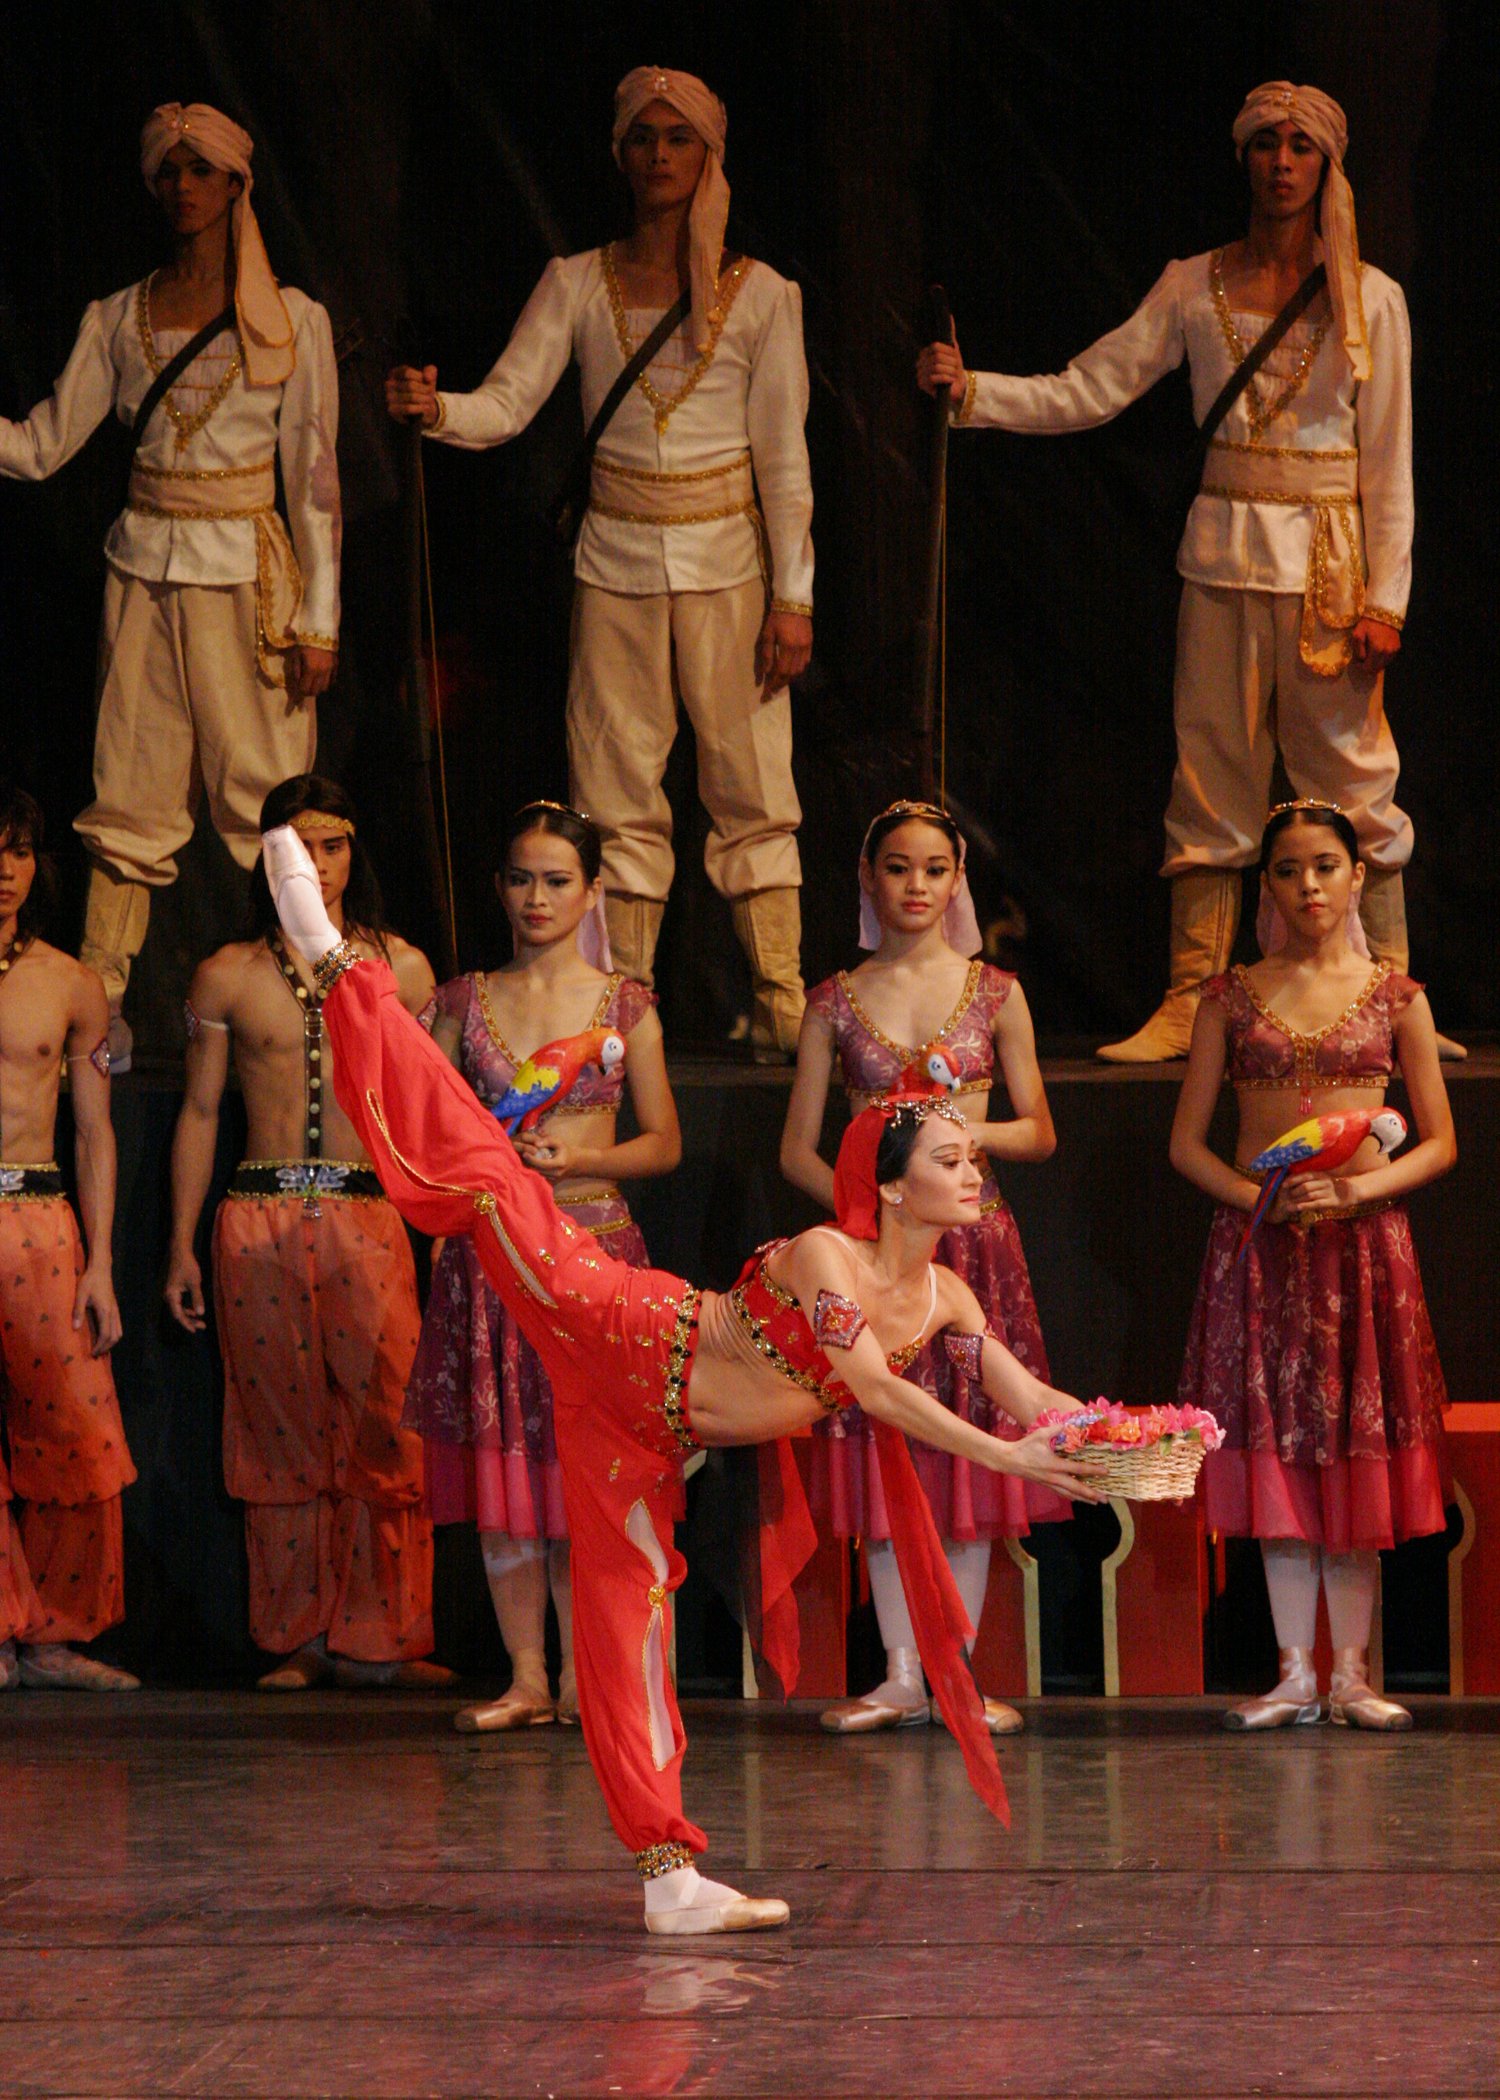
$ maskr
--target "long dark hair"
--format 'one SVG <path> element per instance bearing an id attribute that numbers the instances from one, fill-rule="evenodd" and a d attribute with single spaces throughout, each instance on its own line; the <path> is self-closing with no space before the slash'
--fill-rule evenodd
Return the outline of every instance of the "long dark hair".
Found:
<path id="1" fill-rule="evenodd" d="M 36 871 L 27 899 L 17 915 L 17 940 L 24 943 L 37 936 L 48 919 L 55 899 L 56 879 L 52 858 L 44 853 L 45 821 L 42 809 L 35 798 L 17 784 L 0 779 L 0 846 L 30 846 L 36 860 Z"/>
<path id="2" fill-rule="evenodd" d="M 602 864 L 602 839 L 599 829 L 589 817 L 569 807 L 546 801 L 534 801 L 523 806 L 510 817 L 501 834 L 497 873 L 503 878 L 512 847 L 519 838 L 537 831 L 562 838 L 573 846 L 579 858 L 586 885 L 591 886 L 598 878 Z"/>
<path id="3" fill-rule="evenodd" d="M 339 784 L 319 775 L 303 774 L 283 781 L 267 795 L 260 814 L 261 832 L 292 822 L 299 815 L 310 810 L 345 819 L 352 825 L 358 824 L 353 800 Z M 372 863 L 356 829 L 350 839 L 350 877 L 342 899 L 346 933 L 363 936 L 385 954 L 389 935 L 380 888 Z M 278 926 L 277 914 L 262 864 L 252 884 L 249 938 L 266 939 Z"/>
<path id="4" fill-rule="evenodd" d="M 1262 835 L 1258 868 L 1263 875 L 1268 871 L 1277 839 L 1293 826 L 1326 828 L 1334 832 L 1347 852 L 1352 865 L 1357 867 L 1361 858 L 1357 835 L 1352 822 L 1343 811 L 1332 806 L 1313 802 L 1291 804 L 1274 812 L 1269 818 Z"/>

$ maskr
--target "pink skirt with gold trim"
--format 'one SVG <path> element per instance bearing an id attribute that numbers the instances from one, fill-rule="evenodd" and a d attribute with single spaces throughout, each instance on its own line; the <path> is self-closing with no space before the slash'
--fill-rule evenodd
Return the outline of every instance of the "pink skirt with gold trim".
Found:
<path id="1" fill-rule="evenodd" d="M 1245 1218 L 1227 1207 L 1216 1211 L 1200 1280 L 1177 1399 L 1212 1410 L 1226 1428 L 1226 1445 L 1206 1460 L 1203 1475 L 1207 1524 L 1225 1535 L 1302 1538 L 1340 1552 L 1389 1548 L 1403 1539 L 1443 1531 L 1450 1484 L 1441 1420 L 1447 1396 L 1405 1207 L 1396 1203 L 1375 1212 L 1301 1225 L 1262 1226 L 1242 1263 L 1235 1258 Z"/>

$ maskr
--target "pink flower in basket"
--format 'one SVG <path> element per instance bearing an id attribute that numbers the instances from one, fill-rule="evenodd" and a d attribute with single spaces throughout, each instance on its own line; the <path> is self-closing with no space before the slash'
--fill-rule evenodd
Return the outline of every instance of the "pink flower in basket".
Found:
<path id="1" fill-rule="evenodd" d="M 1224 1431 L 1213 1415 L 1196 1407 L 1156 1406 L 1135 1412 L 1102 1397 L 1090 1406 L 1075 1411 L 1047 1410 L 1037 1417 L 1037 1426 L 1057 1426 L 1051 1441 L 1053 1448 L 1064 1455 L 1076 1454 L 1091 1446 L 1124 1449 L 1150 1447 L 1179 1437 L 1200 1439 L 1207 1451 L 1216 1450 L 1223 1443 Z"/>

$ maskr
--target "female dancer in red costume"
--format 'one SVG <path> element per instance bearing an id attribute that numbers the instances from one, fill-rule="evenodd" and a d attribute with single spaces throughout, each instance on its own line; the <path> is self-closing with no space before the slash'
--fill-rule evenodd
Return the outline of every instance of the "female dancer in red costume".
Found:
<path id="1" fill-rule="evenodd" d="M 1261 846 L 1263 962 L 1210 979 L 1203 989 L 1170 1148 L 1174 1166 L 1217 1201 L 1178 1398 L 1211 1408 L 1226 1425 L 1226 1444 L 1204 1462 L 1208 1524 L 1225 1534 L 1260 1538 L 1280 1655 L 1281 1679 L 1268 1695 L 1230 1710 L 1228 1726 L 1259 1730 L 1323 1718 L 1312 1653 L 1320 1581 L 1327 1598 L 1334 1659 L 1329 1710 L 1334 1721 L 1370 1729 L 1410 1728 L 1410 1713 L 1370 1689 L 1367 1660 L 1380 1548 L 1444 1529 L 1448 1480 L 1440 1417 L 1447 1400 L 1403 1198 L 1452 1168 L 1457 1151 L 1430 1012 L 1420 987 L 1387 964 L 1372 964 L 1359 932 L 1358 901 L 1364 873 L 1352 824 L 1333 804 L 1302 801 L 1273 810 Z M 1338 1173 L 1289 1178 L 1241 1262 L 1237 1257 L 1245 1221 L 1261 1194 L 1258 1182 L 1208 1149 L 1208 1129 L 1226 1070 L 1239 1101 L 1238 1161 L 1252 1160 L 1302 1118 L 1379 1106 L 1399 1058 L 1419 1141 L 1387 1162 L 1372 1138 Z"/>
<path id="2" fill-rule="evenodd" d="M 600 834 L 588 818 L 562 805 L 536 801 L 517 812 L 505 829 L 496 887 L 513 935 L 514 959 L 501 970 L 460 976 L 437 991 L 432 1037 L 489 1110 L 506 1095 L 527 1052 L 592 1028 L 612 1028 L 629 1044 L 625 1068 L 585 1067 L 562 1101 L 515 1141 L 522 1158 L 553 1184 L 559 1204 L 624 1263 L 644 1269 L 647 1249 L 616 1183 L 671 1171 L 681 1156 L 680 1136 L 652 993 L 612 968 L 602 900 Z M 459 1709 L 454 1724 L 467 1732 L 520 1729 L 552 1722 L 577 1723 L 567 1527 L 547 1371 L 484 1277 L 471 1234 L 450 1237 L 438 1257 L 408 1394 L 407 1423 L 424 1436 L 428 1506 L 435 1523 L 477 1522 L 489 1589 L 512 1670 L 512 1684 L 502 1698 Z M 549 1590 L 556 1609 L 561 1649 L 560 1689 L 554 1701 L 547 1680 L 544 1635 Z M 628 1078 L 637 1133 L 617 1144 L 614 1124 Z"/>
<path id="3" fill-rule="evenodd" d="M 1004 1792 L 964 1650 L 972 1634 L 907 1451 L 904 1431 L 993 1471 L 1014 1473 L 1084 1499 L 1102 1499 L 1085 1465 L 1060 1458 L 1043 1429 L 1010 1443 L 984 1434 L 898 1375 L 907 1350 L 946 1328 L 967 1373 L 1023 1424 L 1066 1400 L 1043 1385 L 991 1336 L 971 1290 L 930 1258 L 944 1229 L 978 1216 L 980 1180 L 960 1113 L 948 1101 L 892 1103 L 856 1118 L 841 1150 L 836 1192 L 840 1221 L 759 1253 L 730 1294 L 705 1293 L 666 1272 L 629 1269 L 570 1219 L 398 1000 L 388 972 L 341 945 L 295 832 L 268 833 L 264 861 L 287 937 L 317 968 L 342 1104 L 369 1141 L 384 1186 L 405 1217 L 427 1233 L 473 1232 L 485 1273 L 548 1367 L 572 1541 L 576 1666 L 584 1736 L 617 1834 L 636 1852 L 645 1887 L 647 1929 L 674 1934 L 756 1929 L 786 1921 L 784 1903 L 751 1901 L 698 1875 L 692 1863 L 707 1839 L 681 1812 L 680 1768 L 685 1742 L 667 1668 L 666 1599 L 686 1570 L 672 1543 L 671 1510 L 678 1457 L 696 1445 L 760 1444 L 782 1504 L 760 1539 L 761 1612 L 767 1658 L 789 1691 L 797 1673 L 792 1579 L 815 1543 L 785 1438 L 831 1407 L 859 1403 L 876 1422 L 887 1506 L 922 1662 L 981 1799 L 1004 1816 Z"/>
<path id="4" fill-rule="evenodd" d="M 940 1046 L 947 1053 L 959 1097 L 971 1096 L 984 1114 L 999 1061 L 1014 1116 L 1009 1122 L 970 1122 L 971 1142 L 990 1159 L 1044 1160 L 1056 1147 L 1025 997 L 1014 977 L 975 959 L 981 942 L 964 868 L 964 841 L 949 814 L 931 803 L 897 801 L 871 823 L 860 855 L 860 946 L 875 953 L 854 972 L 841 972 L 810 991 L 780 1155 L 784 1174 L 816 1200 L 831 1205 L 834 1173 L 817 1151 L 831 1078 L 838 1067 L 855 1113 L 898 1087 L 903 1072 Z M 828 1709 L 822 1724 L 833 1733 L 853 1733 L 923 1723 L 930 1717 L 911 1622 L 895 1561 L 872 1437 L 863 1414 L 851 1409 L 818 1426 L 813 1502 L 839 1538 L 861 1538 L 886 1659 L 886 1677 L 871 1693 Z M 922 1446 L 912 1454 L 968 1616 L 977 1629 L 983 1607 L 993 1538 L 1026 1535 L 1031 1522 L 1067 1517 L 1068 1505 L 1045 1489 L 981 1471 L 963 1459 Z M 1044 1383 L 1050 1371 L 1016 1222 L 986 1164 L 979 1220 L 943 1234 L 936 1256 L 973 1288 L 993 1333 Z M 1004 1420 L 940 1347 L 926 1347 L 909 1374 L 961 1418 L 1002 1434 Z M 1013 1733 L 1023 1725 L 1019 1712 L 998 1700 L 984 1701 L 990 1733 Z"/>

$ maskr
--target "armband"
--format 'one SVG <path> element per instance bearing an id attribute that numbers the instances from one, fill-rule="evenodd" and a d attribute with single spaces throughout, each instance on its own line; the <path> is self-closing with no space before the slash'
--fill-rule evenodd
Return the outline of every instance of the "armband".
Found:
<path id="1" fill-rule="evenodd" d="M 196 1040 L 200 1033 L 205 1030 L 216 1030 L 227 1033 L 230 1025 L 223 1021 L 209 1019 L 198 1014 L 190 1001 L 184 1001 L 184 1018 L 187 1037 L 190 1043 Z"/>
<path id="2" fill-rule="evenodd" d="M 430 1035 L 433 1031 L 439 1013 L 437 994 L 435 989 L 425 1005 L 415 1017 L 420 1027 Z"/>
<path id="3" fill-rule="evenodd" d="M 987 1327 L 983 1334 L 944 1330 L 943 1343 L 949 1361 L 969 1382 L 978 1384 L 981 1380 L 983 1346 L 986 1339 L 999 1340 Z"/>
<path id="4" fill-rule="evenodd" d="M 868 1324 L 857 1301 L 844 1295 L 826 1290 L 820 1290 L 815 1301 L 812 1322 L 813 1337 L 821 1349 L 849 1350 Z"/>
<path id="5" fill-rule="evenodd" d="M 109 1078 L 111 1065 L 107 1033 L 88 1053 L 70 1053 L 64 1061 L 70 1065 L 77 1062 L 89 1062 L 102 1078 Z"/>

